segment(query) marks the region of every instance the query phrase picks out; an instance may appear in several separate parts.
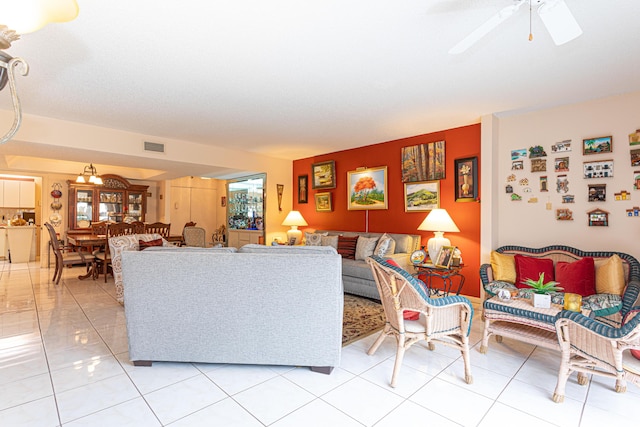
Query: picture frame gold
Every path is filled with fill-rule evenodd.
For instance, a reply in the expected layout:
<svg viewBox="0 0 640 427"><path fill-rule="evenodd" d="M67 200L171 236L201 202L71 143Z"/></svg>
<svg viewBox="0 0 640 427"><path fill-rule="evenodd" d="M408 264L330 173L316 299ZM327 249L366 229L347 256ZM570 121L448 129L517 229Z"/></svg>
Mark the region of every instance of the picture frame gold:
<svg viewBox="0 0 640 427"><path fill-rule="evenodd" d="M333 210L332 201L332 192L324 192L320 193L315 193L315 204L317 212L330 212Z"/></svg>
<svg viewBox="0 0 640 427"><path fill-rule="evenodd" d="M437 268L442 268L449 269L454 255L456 247L454 246L442 246L439 251L434 264Z"/></svg>
<svg viewBox="0 0 640 427"><path fill-rule="evenodd" d="M377 210L388 209L387 172L387 166L370 168L360 168L354 171L347 171L347 178L348 188L347 195L347 204L348 210Z"/></svg>

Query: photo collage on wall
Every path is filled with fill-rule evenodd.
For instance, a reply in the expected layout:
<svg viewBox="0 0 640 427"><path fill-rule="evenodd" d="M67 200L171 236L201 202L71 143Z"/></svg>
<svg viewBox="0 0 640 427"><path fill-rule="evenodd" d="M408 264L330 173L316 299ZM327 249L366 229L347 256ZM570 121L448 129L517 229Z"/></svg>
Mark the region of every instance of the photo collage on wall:
<svg viewBox="0 0 640 427"><path fill-rule="evenodd" d="M510 200L516 202L525 201L530 204L539 203L538 196L547 195L546 210L553 211L552 199L563 205L576 204L576 199L594 204L594 208L587 211L588 226L609 226L610 213L598 206L612 202L631 200L631 193L624 188L607 195L607 179L614 177L613 136L600 136L583 139L577 150L571 139L563 140L552 144L548 147L537 145L511 150L511 172L506 178L505 193ZM637 169L633 170L633 190L640 190L640 128L629 135L630 155L630 166ZM555 209L555 219L561 221L574 220L574 213L567 207ZM627 217L640 217L640 206L630 206L625 212ZM574 180L580 174L587 184L584 186L578 182L570 182L570 176ZM580 162L579 154L582 150L582 167L575 165Z"/></svg>

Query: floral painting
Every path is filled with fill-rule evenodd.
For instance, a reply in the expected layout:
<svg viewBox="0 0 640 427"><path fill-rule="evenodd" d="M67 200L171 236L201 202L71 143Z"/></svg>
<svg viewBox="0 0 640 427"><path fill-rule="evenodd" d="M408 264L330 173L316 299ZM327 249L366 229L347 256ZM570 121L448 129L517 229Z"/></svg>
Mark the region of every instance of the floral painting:
<svg viewBox="0 0 640 427"><path fill-rule="evenodd" d="M402 182L418 182L430 180L437 180L445 178L445 141L440 141L431 143L405 147L402 148Z"/></svg>
<svg viewBox="0 0 640 427"><path fill-rule="evenodd" d="M387 183L387 166L382 167L366 168L347 172L348 190L348 210L375 210L388 208Z"/></svg>
<svg viewBox="0 0 640 427"><path fill-rule="evenodd" d="M475 201L478 196L478 182L477 157L471 157L473 158L457 159L454 162L456 171L455 182L456 202Z"/></svg>

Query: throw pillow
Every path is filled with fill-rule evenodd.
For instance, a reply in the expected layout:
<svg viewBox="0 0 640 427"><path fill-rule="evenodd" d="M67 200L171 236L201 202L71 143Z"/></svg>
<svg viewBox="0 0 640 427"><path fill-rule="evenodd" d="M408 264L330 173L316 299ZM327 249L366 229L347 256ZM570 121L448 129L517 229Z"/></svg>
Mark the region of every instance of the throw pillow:
<svg viewBox="0 0 640 427"><path fill-rule="evenodd" d="M516 283L516 269L514 255L502 254L492 250L490 257L490 262L492 269L493 279L499 281L504 281L512 284Z"/></svg>
<svg viewBox="0 0 640 427"><path fill-rule="evenodd" d="M336 249L337 251L338 245L338 237L337 235L335 236L322 236L321 241L321 245L324 246L330 246Z"/></svg>
<svg viewBox="0 0 640 427"><path fill-rule="evenodd" d="M305 241L307 246L321 246L322 244L322 237L328 235L324 233L313 233L305 232Z"/></svg>
<svg viewBox="0 0 640 427"><path fill-rule="evenodd" d="M617 255L615 254L606 259L595 261L595 283L596 293L603 293L621 295L623 294L625 286L625 280L622 259Z"/></svg>
<svg viewBox="0 0 640 427"><path fill-rule="evenodd" d="M377 244L374 250L374 255L381 257L389 256L394 253L396 244L394 239L385 232L379 239Z"/></svg>
<svg viewBox="0 0 640 427"><path fill-rule="evenodd" d="M151 240L149 241L139 240L139 250L141 251L150 247L157 246L162 246L163 242L162 238L158 238L160 239Z"/></svg>
<svg viewBox="0 0 640 427"><path fill-rule="evenodd" d="M564 262L560 261L556 264L555 271L555 279L563 289L564 292L576 293L582 296L589 296L596 293L595 278L595 269L593 257L585 257L577 261L571 262ZM546 281L546 273L545 278Z"/></svg>
<svg viewBox="0 0 640 427"><path fill-rule="evenodd" d="M365 260L374 254L374 250L380 237L364 237L360 236L357 241L355 256L355 260Z"/></svg>
<svg viewBox="0 0 640 427"><path fill-rule="evenodd" d="M338 236L338 244L337 251L343 258L348 259L355 259L355 254L358 236L348 237L342 236Z"/></svg>
<svg viewBox="0 0 640 427"><path fill-rule="evenodd" d="M519 288L530 288L523 283L528 279L539 280L540 273L544 273L544 283L554 280L554 269L553 260L550 259L530 257L517 254L514 256L516 269L516 280L515 285Z"/></svg>

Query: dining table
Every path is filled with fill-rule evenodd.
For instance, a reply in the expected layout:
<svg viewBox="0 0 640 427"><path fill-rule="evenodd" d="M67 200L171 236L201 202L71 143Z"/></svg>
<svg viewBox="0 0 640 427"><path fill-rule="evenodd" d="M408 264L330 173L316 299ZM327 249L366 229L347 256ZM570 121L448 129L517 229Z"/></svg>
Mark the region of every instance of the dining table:
<svg viewBox="0 0 640 427"><path fill-rule="evenodd" d="M83 233L79 234L75 233L66 233L67 241L69 245L77 247L80 250L86 250L90 251L97 247L104 247L107 243L107 239L106 235L102 234ZM97 278L99 272L97 268L97 264L93 262L90 270L84 275L78 276L79 280L83 280L89 277Z"/></svg>

